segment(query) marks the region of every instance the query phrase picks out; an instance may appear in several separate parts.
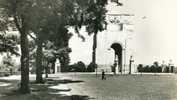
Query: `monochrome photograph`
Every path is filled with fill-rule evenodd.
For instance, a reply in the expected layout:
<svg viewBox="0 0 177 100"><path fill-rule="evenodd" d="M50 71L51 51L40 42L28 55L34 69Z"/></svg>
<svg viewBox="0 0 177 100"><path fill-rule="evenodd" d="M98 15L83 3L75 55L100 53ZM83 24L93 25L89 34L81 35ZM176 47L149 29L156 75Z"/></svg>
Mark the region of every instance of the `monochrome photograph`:
<svg viewBox="0 0 177 100"><path fill-rule="evenodd" d="M177 28L177 0L0 0L0 100L177 100Z"/></svg>

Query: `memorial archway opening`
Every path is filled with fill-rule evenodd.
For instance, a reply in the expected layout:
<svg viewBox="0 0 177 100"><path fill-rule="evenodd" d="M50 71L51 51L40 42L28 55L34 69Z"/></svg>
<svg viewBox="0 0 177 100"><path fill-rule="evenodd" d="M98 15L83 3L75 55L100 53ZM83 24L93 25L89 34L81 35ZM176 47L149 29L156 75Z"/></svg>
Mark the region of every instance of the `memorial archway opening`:
<svg viewBox="0 0 177 100"><path fill-rule="evenodd" d="M114 51L114 66L113 70L115 70L112 72L116 73L116 67L118 67L118 73L119 71L122 75L122 59L123 61L122 56L123 52L122 54L123 50L123 48L121 44L119 43L113 43L111 46L111 47Z"/></svg>

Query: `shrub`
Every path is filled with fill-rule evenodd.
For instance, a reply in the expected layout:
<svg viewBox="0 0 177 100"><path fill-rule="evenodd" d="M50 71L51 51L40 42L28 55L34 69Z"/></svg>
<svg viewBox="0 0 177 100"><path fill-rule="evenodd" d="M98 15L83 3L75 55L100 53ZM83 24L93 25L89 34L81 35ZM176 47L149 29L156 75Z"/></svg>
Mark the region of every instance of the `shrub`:
<svg viewBox="0 0 177 100"><path fill-rule="evenodd" d="M81 61L77 62L77 63L75 67L77 72L85 72L86 71L86 67L84 63Z"/></svg>
<svg viewBox="0 0 177 100"><path fill-rule="evenodd" d="M151 72L151 67L148 66L150 65L146 65L143 69L144 72Z"/></svg>
<svg viewBox="0 0 177 100"><path fill-rule="evenodd" d="M139 64L137 68L138 72L143 72L143 64Z"/></svg>
<svg viewBox="0 0 177 100"><path fill-rule="evenodd" d="M88 65L87 70L87 72L95 72L96 67L97 69L97 64L93 64L92 62Z"/></svg>
<svg viewBox="0 0 177 100"><path fill-rule="evenodd" d="M138 72L162 72L162 67L158 66L157 66L154 64L150 66L149 65L143 66L143 64L139 64L137 68L138 70Z"/></svg>
<svg viewBox="0 0 177 100"><path fill-rule="evenodd" d="M156 68L153 64L150 68L150 72L156 72Z"/></svg>
<svg viewBox="0 0 177 100"><path fill-rule="evenodd" d="M157 72L162 72L162 67L157 67Z"/></svg>
<svg viewBox="0 0 177 100"><path fill-rule="evenodd" d="M69 66L69 71L72 72L85 72L86 70L86 65L81 61L78 62L74 64Z"/></svg>

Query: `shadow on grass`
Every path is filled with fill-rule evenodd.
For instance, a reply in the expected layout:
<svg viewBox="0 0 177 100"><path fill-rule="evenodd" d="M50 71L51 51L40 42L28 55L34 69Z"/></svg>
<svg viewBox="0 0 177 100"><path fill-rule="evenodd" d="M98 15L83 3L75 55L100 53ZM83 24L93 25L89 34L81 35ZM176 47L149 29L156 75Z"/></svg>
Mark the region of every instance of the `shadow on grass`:
<svg viewBox="0 0 177 100"><path fill-rule="evenodd" d="M71 95L67 96L69 95L55 94L50 94L46 92L45 94L45 91L41 92L37 92L37 93L32 92L29 94L21 94L18 92L16 92L12 91L14 92L4 93L2 98L1 96L0 99L1 100L1 99L4 100L90 100L94 99L95 100L95 98L90 98L89 96L85 95Z"/></svg>
<svg viewBox="0 0 177 100"><path fill-rule="evenodd" d="M0 81L1 82L13 83L9 86L0 87L0 100L90 100L89 96L83 95L70 95L66 94L68 93L72 90L69 88L65 88L67 87L62 88L58 88L58 87L67 86L67 84L80 83L85 81L80 80L60 79L56 79L50 78L45 80L47 81L43 84L35 84L35 82L30 82L31 93L29 94L21 94L18 90L18 83L19 81L1 80Z"/></svg>
<svg viewBox="0 0 177 100"><path fill-rule="evenodd" d="M71 100L87 100L96 99L94 98L89 98L89 96L76 95L72 95L71 98Z"/></svg>
<svg viewBox="0 0 177 100"><path fill-rule="evenodd" d="M17 82L19 80L10 80L4 79L0 79L0 82L4 82L11 83Z"/></svg>
<svg viewBox="0 0 177 100"><path fill-rule="evenodd" d="M89 97L88 96L80 95L71 95L68 93L72 90L71 89L67 87L66 88L67 84L78 83L85 82L81 80L77 80L63 79L57 79L50 78L46 79L46 80L45 84L35 84L34 81L31 85L31 87L32 93L33 93L40 97L42 97L42 100L49 100L44 98L45 97L50 97L57 100L60 98L62 100L89 100Z"/></svg>
<svg viewBox="0 0 177 100"><path fill-rule="evenodd" d="M30 94L21 94L20 92L16 91L12 90L14 91L10 91L6 92L0 94L3 96L0 96L0 100L88 100L92 99L88 97L90 96L82 95L67 95L59 94L60 92L64 92L64 90L50 89L46 87L47 88L40 86L42 87L38 87L39 90L39 88L43 88L43 89L38 91L34 91L32 90ZM65 92L67 92L66 90Z"/></svg>
<svg viewBox="0 0 177 100"><path fill-rule="evenodd" d="M47 79L45 83L43 84L35 84L35 82L31 82L31 86L30 84L31 90L33 92L46 92L56 94L60 92L67 92L71 91L71 89L67 87L66 88L66 84L78 83L85 82L81 80L76 80L62 79L61 80L57 79L54 79L50 78L52 79Z"/></svg>
<svg viewBox="0 0 177 100"><path fill-rule="evenodd" d="M80 83L85 81L80 80L76 80L66 79L58 80L48 79L47 82L51 84L58 84L58 83L63 84L76 83Z"/></svg>

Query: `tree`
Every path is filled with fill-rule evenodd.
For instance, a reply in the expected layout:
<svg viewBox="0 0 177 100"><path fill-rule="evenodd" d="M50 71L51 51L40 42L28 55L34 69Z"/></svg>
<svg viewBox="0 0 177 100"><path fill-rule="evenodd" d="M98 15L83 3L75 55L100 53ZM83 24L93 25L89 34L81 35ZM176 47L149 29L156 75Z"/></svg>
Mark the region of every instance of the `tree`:
<svg viewBox="0 0 177 100"><path fill-rule="evenodd" d="M48 1L44 0L41 2L40 0L36 0L35 3L31 9L33 9L33 15L34 15L31 22L29 23L30 25L30 29L35 36L33 38L32 34L31 37L35 40L36 48L37 46L36 50L35 54L36 52L35 58L36 58L35 62L36 74L36 83L43 83L42 73L43 71L42 61L43 59L43 44L45 39L47 39L46 36L47 34L48 36L48 31L46 31L48 28L48 20L51 15L51 11L52 12L50 8L50 5Z"/></svg>
<svg viewBox="0 0 177 100"><path fill-rule="evenodd" d="M94 72L95 70L95 64L94 66L92 62L87 66L87 70L86 68L87 72ZM97 65L96 66L97 68Z"/></svg>
<svg viewBox="0 0 177 100"><path fill-rule="evenodd" d="M68 27L74 26L77 32L78 30L77 26L81 27L84 23L88 25L87 28L89 31L89 33L93 33L93 32L97 34L97 32L103 30L102 23L104 22L101 20L105 18L104 14L105 12L104 7L107 0L97 0L95 1L91 0L87 1L83 0L72 0L74 1L68 0L23 0L1 0L0 3L0 12L3 17L1 17L5 20L11 18L12 18L12 24L16 27L19 32L20 36L21 60L21 80L20 91L23 93L28 93L30 92L29 85L29 58L28 39L28 35L32 37L30 33L34 33L36 36L37 51L36 52L36 66L37 80L39 83L42 82L42 58L43 54L42 51L44 39L48 39L48 36L55 36L56 34L60 34L57 36L61 36L62 37L58 39L56 40L60 40L59 42L54 42L59 43L62 39L63 40L67 42L62 42L62 44L56 49L59 50L67 45L68 43L69 38L64 38L68 36ZM64 52L65 53L61 53L60 59L65 63L69 62L66 59L68 55ZM85 20L83 24L83 16L84 14L86 20ZM96 48L96 43L94 46L94 52ZM92 18L96 16L96 20ZM7 28L5 27L1 27L1 29ZM81 38L82 36L78 34ZM96 41L96 37L95 35L95 39Z"/></svg>
<svg viewBox="0 0 177 100"><path fill-rule="evenodd" d="M70 40L67 38L69 34L68 35L68 31L67 27L69 24L68 20L70 19L73 8L74 9L72 5L70 4L74 4L70 1L66 2L66 0L45 0L43 1L37 0L36 4L34 5L33 6L35 17L33 17L33 19L31 27L32 32L34 32L36 39L35 37L37 47L36 56L36 82L39 83L43 83L42 72L42 60L44 55L43 54L43 48L46 40L48 40L55 43L56 45L51 49L57 50L64 47L65 46L65 40L68 45L68 43L67 43ZM56 59L56 58L53 61L52 59L53 67Z"/></svg>
<svg viewBox="0 0 177 100"><path fill-rule="evenodd" d="M33 22L37 22L35 23L36 24L32 23L33 25L32 29L33 31L36 35L37 44L36 67L37 78L36 79L37 82L40 83L42 82L42 59L41 61L42 55L42 46L43 42L45 44L43 40L48 40L54 42L54 50L57 51L63 48L68 48L68 42L70 38L71 34L68 31L68 27L79 26L79 27L83 25L82 20L82 13L80 18L80 10L83 10L81 9L88 6L86 6L89 2L81 0L72 0L74 1L68 0L46 0L42 1L38 0L38 1L34 6L33 4L33 8L37 9L35 15L37 16L32 18L36 21L31 21ZM71 52L67 50L59 54L56 52L53 54L58 55L62 68L65 66L67 66L69 62L69 57L68 53ZM55 59L56 61L57 56L56 56L54 60L52 60L54 64ZM82 38L83 38L79 33L78 32L78 36ZM78 28L74 28L76 29L77 32L78 30Z"/></svg>
<svg viewBox="0 0 177 100"><path fill-rule="evenodd" d="M83 72L87 71L86 70L86 67L84 63L82 61L78 61L77 63L78 69L78 71Z"/></svg>
<svg viewBox="0 0 177 100"><path fill-rule="evenodd" d="M152 64L156 67L159 67L159 63L156 61Z"/></svg>
<svg viewBox="0 0 177 100"><path fill-rule="evenodd" d="M93 34L93 44L92 59L92 63L95 67L96 69L96 56L97 40L97 36L98 32L100 32L106 29L106 24L107 26L106 19L106 12L107 12L106 8L107 0L85 0L87 1L81 0L74 0L76 1L78 5L75 10L74 19L72 22L73 23L75 27L76 33L79 33L79 30L83 25L86 26L86 30L90 36L91 35ZM78 36L82 38L84 41L84 37L79 34Z"/></svg>
<svg viewBox="0 0 177 100"><path fill-rule="evenodd" d="M89 0L89 4L86 14L87 12L86 25L86 29L89 35L93 34L93 45L92 58L92 62L95 67L96 63L96 56L97 40L97 36L98 32L100 32L106 29L106 25L107 25L106 21L105 17L106 19L106 13L107 11L105 7L107 3L107 0Z"/></svg>
<svg viewBox="0 0 177 100"><path fill-rule="evenodd" d="M5 16L2 18L12 18L13 20L12 24L16 27L19 32L20 36L20 40L21 54L21 77L20 92L23 93L28 93L30 92L29 83L29 56L28 43L28 39L27 35L29 34L29 28L28 21L29 23L32 17L31 12L32 12L30 8L32 7L33 3L29 0L1 0L0 4L1 12L1 16Z"/></svg>
<svg viewBox="0 0 177 100"><path fill-rule="evenodd" d="M143 64L139 64L137 68L138 72L143 72Z"/></svg>
<svg viewBox="0 0 177 100"><path fill-rule="evenodd" d="M152 66L154 69L155 74L158 70L159 64L157 61L155 61Z"/></svg>
<svg viewBox="0 0 177 100"><path fill-rule="evenodd" d="M68 71L81 72L86 72L86 66L82 61L78 61L78 62L73 64L69 66L69 70Z"/></svg>
<svg viewBox="0 0 177 100"><path fill-rule="evenodd" d="M7 32L11 30L8 28L11 28L9 27L14 28L12 27L11 26L12 23L6 16L0 15L0 52L3 53L3 52L6 53L8 52L14 55L19 56L18 49L17 45L19 44L19 40L18 42L19 36L16 34L14 34L10 32Z"/></svg>
<svg viewBox="0 0 177 100"><path fill-rule="evenodd" d="M9 54L8 52L7 55L3 57L2 61L4 68L4 70L3 68L1 69L5 71L8 72L14 67L14 61L10 55Z"/></svg>
<svg viewBox="0 0 177 100"><path fill-rule="evenodd" d="M30 50L29 55L29 68L31 73L34 74L36 71L35 72L36 68L35 64L36 52L36 47L35 40L34 39L30 39L29 42L29 52Z"/></svg>
<svg viewBox="0 0 177 100"><path fill-rule="evenodd" d="M43 9L46 14L42 13L43 14L37 13L37 14L41 17L37 18L39 22L42 21L42 24L38 23L36 24L37 30L37 31L33 33L37 33L37 43L39 48L37 49L37 58L36 59L37 69L41 67L41 62L40 58L42 58L42 57L38 55L42 55L42 41L44 37L42 35L50 34L49 37L50 39L57 44L56 49L61 49L59 48L67 47L69 39L68 36L69 36L67 27L71 27L74 26L77 33L78 33L79 28L81 28L81 26L86 25L86 27L89 33L90 34L94 33L93 55L93 61L91 62L95 63L96 56L96 49L97 33L104 30L106 22L105 21L105 16L106 10L105 5L107 2L107 0L95 0L97 1L89 0L90 1L76 0L72 1L68 0L52 0L54 1L46 0L48 1L43 1L39 3L40 4L35 7L39 7L40 11L43 11ZM59 58L62 66L66 66L67 60L66 60L68 53L61 53ZM42 81L42 75L37 73L37 77L40 76L39 80L40 78ZM82 38L84 38L79 34L77 35ZM39 69L37 72L41 73ZM97 17L94 20L93 17ZM55 37L60 37L56 39ZM61 42L61 41L65 41L66 42ZM51 35L52 38L50 38ZM45 16L44 18L42 17Z"/></svg>
<svg viewBox="0 0 177 100"><path fill-rule="evenodd" d="M55 60L56 62L56 59L59 59L61 66L61 71L65 71L65 67L67 67L70 61L69 53L71 52L71 48L69 48L69 39L70 39L72 35L73 34L69 33L68 29L62 26L60 29L60 33L61 31L60 35L59 33L55 35L51 35L49 40L53 43L52 48L53 46L53 56L54 54L53 58L54 58L52 61L51 59L52 63L54 63ZM55 66L54 65L54 64L51 65ZM51 47L50 49L52 49Z"/></svg>
<svg viewBox="0 0 177 100"><path fill-rule="evenodd" d="M111 0L111 2L113 2L117 3L118 6L122 6L123 4L118 1L120 0Z"/></svg>
<svg viewBox="0 0 177 100"><path fill-rule="evenodd" d="M14 34L8 33L6 31L2 32L1 30L0 37L0 52L3 53L9 53L13 55L19 56L20 54L18 53L19 49L18 46L19 42L18 44L18 39L19 37L18 36Z"/></svg>
<svg viewBox="0 0 177 100"><path fill-rule="evenodd" d="M44 52L44 56L47 60L49 64L50 62L52 66L53 72L55 72L55 68L53 67L55 67L55 63L56 59L59 59L61 66L61 70L62 72L66 71L67 66L68 67L70 60L69 53L71 52L71 48L67 47L60 48L62 47L58 48L60 47L54 45L50 46L45 45L48 47L45 47Z"/></svg>

